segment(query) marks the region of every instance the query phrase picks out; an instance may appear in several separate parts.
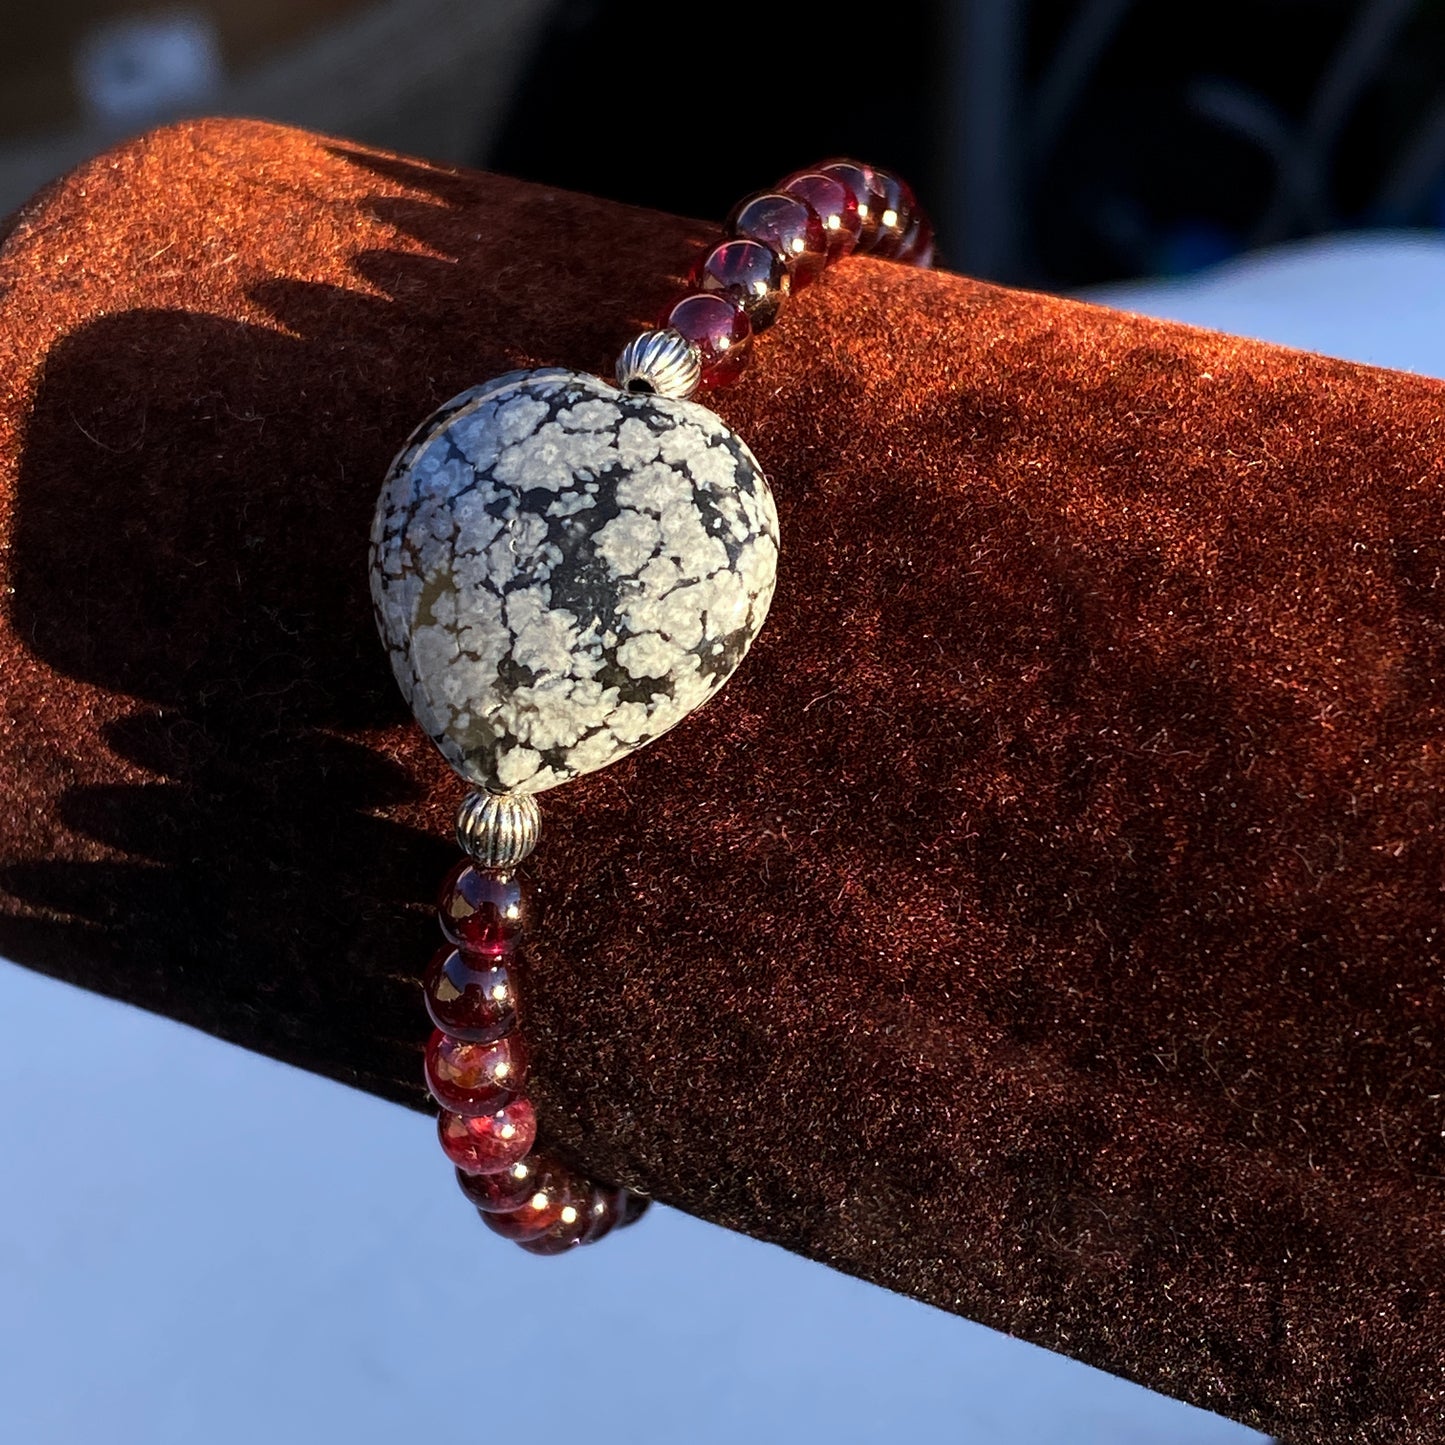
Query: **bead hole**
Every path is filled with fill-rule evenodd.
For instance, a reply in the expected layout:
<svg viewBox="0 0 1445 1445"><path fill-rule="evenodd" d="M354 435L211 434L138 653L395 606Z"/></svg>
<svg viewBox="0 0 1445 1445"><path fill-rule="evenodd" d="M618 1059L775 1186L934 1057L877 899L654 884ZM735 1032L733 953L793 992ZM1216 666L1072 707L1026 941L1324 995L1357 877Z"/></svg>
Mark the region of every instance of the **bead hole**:
<svg viewBox="0 0 1445 1445"><path fill-rule="evenodd" d="M627 392L633 394L651 395L655 394L655 387L645 377L633 377L628 380L626 387Z"/></svg>

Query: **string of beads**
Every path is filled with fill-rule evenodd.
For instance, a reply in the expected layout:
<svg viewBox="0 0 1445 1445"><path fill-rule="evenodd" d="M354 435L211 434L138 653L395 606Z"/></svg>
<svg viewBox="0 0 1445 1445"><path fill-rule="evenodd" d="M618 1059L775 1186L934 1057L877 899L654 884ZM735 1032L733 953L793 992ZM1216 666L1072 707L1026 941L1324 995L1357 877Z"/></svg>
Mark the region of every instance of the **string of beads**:
<svg viewBox="0 0 1445 1445"><path fill-rule="evenodd" d="M536 1113L526 1094L528 1058L523 1027L526 934L532 922L532 890L518 868L534 849L540 829L536 799L529 794L472 792L459 807L456 837L466 856L449 874L438 898L438 915L445 941L425 972L424 995L434 1029L425 1052L425 1081L439 1108L438 1135L464 1194L492 1230L534 1254L561 1254L638 1220L650 1203L639 1191L590 1180L537 1142ZM884 170L838 159L787 177L774 189L745 198L728 217L726 238L703 256L690 279L689 292L669 307L658 328L633 339L618 357L617 382L624 391L680 398L734 381L746 363L755 335L774 324L787 297L817 280L826 267L856 252L927 267L933 255L932 229L904 182Z"/></svg>

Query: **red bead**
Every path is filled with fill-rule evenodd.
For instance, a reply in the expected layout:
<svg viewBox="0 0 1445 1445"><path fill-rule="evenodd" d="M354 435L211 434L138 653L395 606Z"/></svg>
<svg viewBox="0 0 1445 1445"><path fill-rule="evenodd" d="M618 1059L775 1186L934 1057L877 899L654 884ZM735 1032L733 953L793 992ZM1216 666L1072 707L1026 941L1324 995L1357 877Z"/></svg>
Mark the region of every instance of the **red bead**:
<svg viewBox="0 0 1445 1445"><path fill-rule="evenodd" d="M547 1256L563 1254L591 1241L589 1235L590 1223L586 1213L569 1222L560 1222L540 1236L518 1242L521 1248L532 1254Z"/></svg>
<svg viewBox="0 0 1445 1445"><path fill-rule="evenodd" d="M573 1171L554 1160L540 1162L533 1191L524 1204L515 1210L482 1213L483 1222L496 1233L518 1242L537 1238L556 1226L585 1226L590 1185Z"/></svg>
<svg viewBox="0 0 1445 1445"><path fill-rule="evenodd" d="M755 333L772 325L790 288L789 274L781 259L770 247L750 239L733 239L714 247L701 261L692 281L698 291L725 296L746 313Z"/></svg>
<svg viewBox="0 0 1445 1445"><path fill-rule="evenodd" d="M445 1154L462 1174L506 1178L506 1173L526 1157L535 1142L536 1122L533 1106L527 1099L518 1099L490 1115L466 1117L444 1110L438 1117L438 1135Z"/></svg>
<svg viewBox="0 0 1445 1445"><path fill-rule="evenodd" d="M531 890L525 879L515 871L480 868L464 859L447 875L438 898L438 914L443 933L452 942L470 953L497 955L515 946L530 921L531 907Z"/></svg>
<svg viewBox="0 0 1445 1445"><path fill-rule="evenodd" d="M781 257L790 272L792 291L799 291L817 279L827 262L827 241L820 218L807 203L793 196L772 192L754 196L744 201L728 220L730 234L763 243Z"/></svg>
<svg viewBox="0 0 1445 1445"><path fill-rule="evenodd" d="M702 369L701 379L704 385L714 386L725 385L736 379L746 359L751 344L752 328L746 313L725 297L715 294L693 294L682 299L674 305L662 324L675 329L697 348Z"/></svg>
<svg viewBox="0 0 1445 1445"><path fill-rule="evenodd" d="M617 1228L626 1227L634 1223L642 1217L650 1207L651 1201L649 1196L636 1193L630 1190L623 1189L619 1203L619 1215Z"/></svg>
<svg viewBox="0 0 1445 1445"><path fill-rule="evenodd" d="M516 1021L517 992L513 976L514 957L509 950L494 955L466 954L448 944L433 957L424 979L424 995L429 1016L438 1029L456 1039L474 1043L492 1043L512 1031Z"/></svg>
<svg viewBox="0 0 1445 1445"><path fill-rule="evenodd" d="M857 205L860 226L857 248L860 252L869 250L878 230L879 203L883 197L876 187L874 168L859 162L840 159L824 163L815 168L818 173L839 181L854 197Z"/></svg>
<svg viewBox="0 0 1445 1445"><path fill-rule="evenodd" d="M829 263L834 262L849 254L856 246L861 227L856 198L840 181L816 172L805 172L790 177L781 184L780 190L805 201L820 218L826 238Z"/></svg>
<svg viewBox="0 0 1445 1445"><path fill-rule="evenodd" d="M467 1043L436 1030L432 1035L425 1053L425 1078L432 1096L443 1109L468 1117L491 1114L511 1103L521 1090L526 1076L527 1058L520 1034L514 1034L489 1044Z"/></svg>
<svg viewBox="0 0 1445 1445"><path fill-rule="evenodd" d="M912 221L917 208L914 196L907 184L891 173L883 170L875 170L875 184L881 200L878 228L872 246L872 255L891 258L895 257Z"/></svg>
<svg viewBox="0 0 1445 1445"><path fill-rule="evenodd" d="M537 1191L539 1174L545 1165L545 1159L534 1154L519 1159L502 1169L484 1174L475 1174L459 1169L457 1179L464 1195L480 1210L487 1213L506 1213L522 1208Z"/></svg>
<svg viewBox="0 0 1445 1445"><path fill-rule="evenodd" d="M596 1242L612 1231L620 1217L622 1190L612 1186L596 1185L593 1189L586 1208L586 1227L580 1242L590 1244Z"/></svg>
<svg viewBox="0 0 1445 1445"><path fill-rule="evenodd" d="M933 228L927 217L921 211L915 211L913 218L899 245L896 259L901 262L925 269L932 265L934 248L934 235Z"/></svg>

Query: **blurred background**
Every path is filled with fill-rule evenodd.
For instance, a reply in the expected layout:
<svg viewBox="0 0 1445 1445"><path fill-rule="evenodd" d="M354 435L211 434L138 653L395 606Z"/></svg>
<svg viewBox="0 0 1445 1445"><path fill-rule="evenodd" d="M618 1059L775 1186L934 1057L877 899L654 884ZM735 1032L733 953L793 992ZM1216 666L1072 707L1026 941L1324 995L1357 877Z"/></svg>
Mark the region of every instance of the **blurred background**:
<svg viewBox="0 0 1445 1445"><path fill-rule="evenodd" d="M738 195L823 154L854 153L908 175L936 217L947 263L972 274L1056 290L1136 277L1181 275L1255 247L1332 230L1445 225L1445 0L1220 0L1194 7L1157 0L893 0L870 17L866 33L825 7L648 6L632 0L218 0L160 8L134 0L60 0L44 6L5 0L0 21L0 212L116 136L187 112L261 115L443 159L705 217L720 217Z"/></svg>
<svg viewBox="0 0 1445 1445"><path fill-rule="evenodd" d="M986 278L1106 298L1131 308L1353 358L1445 374L1445 6L1439 0L890 0L863 27L828 6L658 6L620 0L221 0L162 8L130 0L0 0L0 215L68 168L123 136L189 113L256 116L700 217L720 218L737 197L822 155L855 154L908 176L937 220L943 264ZM1262 1439L1240 1426L667 1210L584 1261L537 1262L482 1237L438 1161L427 1119L0 962L0 1438L32 1445L114 1442L394 1441L443 1436L474 1419L498 1431L616 1432L631 1441L868 1440L904 1433L1013 1445L1241 1445ZM55 1041L96 1068L55 1069ZM465 1371L441 1346L475 1350Z"/></svg>

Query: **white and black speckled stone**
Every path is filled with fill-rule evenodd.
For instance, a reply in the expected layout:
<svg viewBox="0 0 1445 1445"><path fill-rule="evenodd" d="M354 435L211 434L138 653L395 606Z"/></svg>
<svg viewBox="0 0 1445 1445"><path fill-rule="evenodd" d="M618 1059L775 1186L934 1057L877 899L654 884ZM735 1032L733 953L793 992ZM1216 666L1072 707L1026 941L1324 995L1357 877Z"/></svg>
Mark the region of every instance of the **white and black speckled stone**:
<svg viewBox="0 0 1445 1445"><path fill-rule="evenodd" d="M714 694L738 666L765 619L774 590L779 532L770 487L747 447L713 413L693 402L624 393L582 372L549 369L508 374L456 396L423 423L396 459L383 486L372 530L371 586L378 624L400 686L420 723L455 770L472 784L494 791L535 793L604 766L660 736Z"/></svg>

